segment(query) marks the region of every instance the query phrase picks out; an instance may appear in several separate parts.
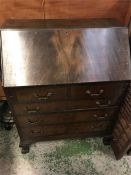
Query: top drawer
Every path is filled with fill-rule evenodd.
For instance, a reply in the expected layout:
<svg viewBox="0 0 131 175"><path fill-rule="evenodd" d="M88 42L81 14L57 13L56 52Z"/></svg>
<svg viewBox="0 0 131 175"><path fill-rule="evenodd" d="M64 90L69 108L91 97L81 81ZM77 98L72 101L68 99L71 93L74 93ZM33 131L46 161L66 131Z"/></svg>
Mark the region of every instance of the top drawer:
<svg viewBox="0 0 131 175"><path fill-rule="evenodd" d="M65 86L52 86L50 87L28 87L16 88L12 88L8 89L5 91L7 96L9 100L14 101L21 102L25 102L29 101L33 102L33 101L35 102L39 102L55 100L65 100L67 96L66 93L67 95L67 90Z"/></svg>
<svg viewBox="0 0 131 175"><path fill-rule="evenodd" d="M128 83L98 83L100 84L95 83L93 84L87 84L75 85L71 85L70 88L69 98L72 99L78 99L95 98L95 99L102 98L108 98L112 99L112 98L117 100L117 98L121 97L121 96L125 90L126 86L127 88Z"/></svg>

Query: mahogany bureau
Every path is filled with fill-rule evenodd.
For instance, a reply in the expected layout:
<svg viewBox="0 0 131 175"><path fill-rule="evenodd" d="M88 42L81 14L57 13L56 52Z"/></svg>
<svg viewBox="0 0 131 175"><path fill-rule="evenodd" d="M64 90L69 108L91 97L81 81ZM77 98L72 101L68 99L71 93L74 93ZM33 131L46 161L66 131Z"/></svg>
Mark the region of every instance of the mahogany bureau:
<svg viewBox="0 0 131 175"><path fill-rule="evenodd" d="M71 20L73 21L52 20L44 21L40 21L22 21L15 23L8 23L3 27L1 32L2 42L2 72L3 78L2 82L7 99L12 111L20 137L20 145L22 148L22 153L27 153L29 150L29 145L35 142L42 140L81 137L91 137L96 136L108 138L112 138L111 142L114 150L121 145L114 139L118 137L115 130L118 124L120 112L125 101L128 96L130 91L131 71L131 66L129 50L128 35L128 31L126 27L114 26L111 27L106 24L104 27L93 23L90 25L85 21ZM127 134L124 139L130 140L130 126ZM128 109L128 117L130 117L130 111L129 104ZM127 142L121 141L125 144ZM119 155L115 157L120 158Z"/></svg>

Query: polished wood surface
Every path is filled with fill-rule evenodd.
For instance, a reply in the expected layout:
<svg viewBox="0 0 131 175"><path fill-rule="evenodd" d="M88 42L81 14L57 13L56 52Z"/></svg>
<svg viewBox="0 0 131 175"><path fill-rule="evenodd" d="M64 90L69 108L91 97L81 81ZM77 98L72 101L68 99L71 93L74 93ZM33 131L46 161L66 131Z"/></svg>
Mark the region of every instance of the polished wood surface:
<svg viewBox="0 0 131 175"><path fill-rule="evenodd" d="M67 19L78 18L108 18L114 18L121 22L123 24L127 24L129 23L130 13L131 13L128 9L129 5L130 7L131 1L129 0L98 0L100 1L92 0L77 0L73 1L69 0L30 0L26 1L22 0L0 0L0 26L8 19L58 19L69 18Z"/></svg>
<svg viewBox="0 0 131 175"><path fill-rule="evenodd" d="M43 6L44 4L39 0L30 0L26 1L22 0L0 0L0 26L8 19L44 19L44 10Z"/></svg>
<svg viewBox="0 0 131 175"><path fill-rule="evenodd" d="M131 2L130 0L98 0L100 1L94 0L77 0L73 1L69 0L46 0L45 3L45 18L48 19L59 19L64 18L62 19L69 18L67 19L74 18L113 18L117 19L123 23L124 20L124 23L128 24L129 20L129 16L126 14L131 15L131 12L128 11L128 7L130 6Z"/></svg>
<svg viewBox="0 0 131 175"><path fill-rule="evenodd" d="M79 26L74 29L56 29L50 28L35 30L22 30L18 29L12 30L7 30L3 29L1 33L2 37L3 67L3 74L4 72L3 83L4 87L22 86L45 85L67 84L74 83L96 82L109 81L131 80L131 66L129 50L128 35L128 31L125 27L103 28L90 28L78 29L81 27Z"/></svg>

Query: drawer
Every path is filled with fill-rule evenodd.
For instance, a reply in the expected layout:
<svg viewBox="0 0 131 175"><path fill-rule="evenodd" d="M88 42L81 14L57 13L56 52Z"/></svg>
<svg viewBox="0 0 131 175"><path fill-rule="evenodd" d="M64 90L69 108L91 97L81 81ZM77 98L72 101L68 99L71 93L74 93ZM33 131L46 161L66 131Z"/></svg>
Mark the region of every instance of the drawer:
<svg viewBox="0 0 131 175"><path fill-rule="evenodd" d="M18 104L14 104L13 107L14 113L17 115L32 115L36 114L47 113L61 111L66 110L67 106L67 103L63 101L59 102L54 102L38 103L34 103Z"/></svg>
<svg viewBox="0 0 131 175"><path fill-rule="evenodd" d="M114 108L110 109L105 109L97 110L99 109L95 110L83 111L76 112L76 111L72 113L72 117L73 121L80 122L85 122L96 121L100 122L99 121L109 120L112 121L113 119L113 121L117 119L118 108Z"/></svg>
<svg viewBox="0 0 131 175"><path fill-rule="evenodd" d="M19 128L19 131L22 136L27 137L34 137L49 136L64 135L77 134L84 133L88 133L86 134L93 132L105 131L112 130L112 123L110 122L99 122L95 123L91 122L93 123L85 123L73 124L55 125L37 126L25 128Z"/></svg>
<svg viewBox="0 0 131 175"><path fill-rule="evenodd" d="M104 108L113 106L118 105L119 105L119 102L115 101L117 100L103 99L99 99L95 100L95 99L88 100L84 99L86 100L72 100L68 101L68 102L67 106L68 110L80 109L78 110L82 109L86 109L97 108Z"/></svg>
<svg viewBox="0 0 131 175"><path fill-rule="evenodd" d="M65 100L67 96L67 91L66 87L62 86L51 86L49 87L38 87L30 88L32 87L22 88L11 88L6 90L6 95L7 93L8 98L10 101L23 102L41 102L55 100Z"/></svg>
<svg viewBox="0 0 131 175"><path fill-rule="evenodd" d="M16 116L16 119L17 123L20 127L24 127L38 125L48 125L61 124L72 123L83 122L96 121L109 120L113 120L113 121L117 119L117 113L118 109L116 108L112 109L109 109L85 111L75 112L77 111L72 112L60 113L48 114L34 115Z"/></svg>
<svg viewBox="0 0 131 175"><path fill-rule="evenodd" d="M14 113L17 115L36 114L45 113L56 112L60 112L74 110L80 110L96 108L100 108L109 107L115 105L116 105L116 103L110 100L105 100L101 99L99 100L86 100L72 101L74 100L68 101L53 102L41 103L33 103L19 104L15 104L13 105Z"/></svg>
<svg viewBox="0 0 131 175"><path fill-rule="evenodd" d="M74 85L70 86L69 94L69 98L72 99L79 99L96 98L109 98L117 100L123 93L124 92L127 85L127 83L109 83L111 84L99 83L100 84L94 83L96 84L88 84Z"/></svg>

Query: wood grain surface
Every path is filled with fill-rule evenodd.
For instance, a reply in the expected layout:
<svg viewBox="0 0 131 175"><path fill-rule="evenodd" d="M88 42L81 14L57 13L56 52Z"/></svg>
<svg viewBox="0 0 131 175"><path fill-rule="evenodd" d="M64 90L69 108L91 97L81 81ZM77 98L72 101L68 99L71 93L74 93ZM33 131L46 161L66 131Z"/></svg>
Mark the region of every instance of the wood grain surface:
<svg viewBox="0 0 131 175"><path fill-rule="evenodd" d="M92 0L77 0L73 1L67 0L46 0L45 3L45 18L48 19L52 18L50 19L58 18L56 19L63 18L115 18L124 23L126 17L126 22L129 21L128 16L127 18L127 10L131 1L129 0L98 0L100 1ZM129 13L131 13L131 12L128 12Z"/></svg>
<svg viewBox="0 0 131 175"><path fill-rule="evenodd" d="M129 0L98 0L100 1L92 0L77 0L73 1L67 0L30 0L26 1L22 0L0 0L0 25L2 25L5 20L10 19L53 19L78 18L114 18L120 21L124 24L128 24L129 23L129 19L131 15L131 11L129 8L131 1Z"/></svg>
<svg viewBox="0 0 131 175"><path fill-rule="evenodd" d="M43 19L44 17L44 10L43 5L44 5L41 0L26 0L28 1L20 0L0 0L0 25L2 25L5 20L10 19Z"/></svg>
<svg viewBox="0 0 131 175"><path fill-rule="evenodd" d="M81 27L79 26L75 29L54 29L26 30L3 30L2 33L3 61L3 76L4 74L3 84L5 87L12 86L21 86L44 85L68 84L73 83L96 82L108 81L131 80L131 67L129 50L128 35L128 29L120 27L116 28L104 28L78 29Z"/></svg>

